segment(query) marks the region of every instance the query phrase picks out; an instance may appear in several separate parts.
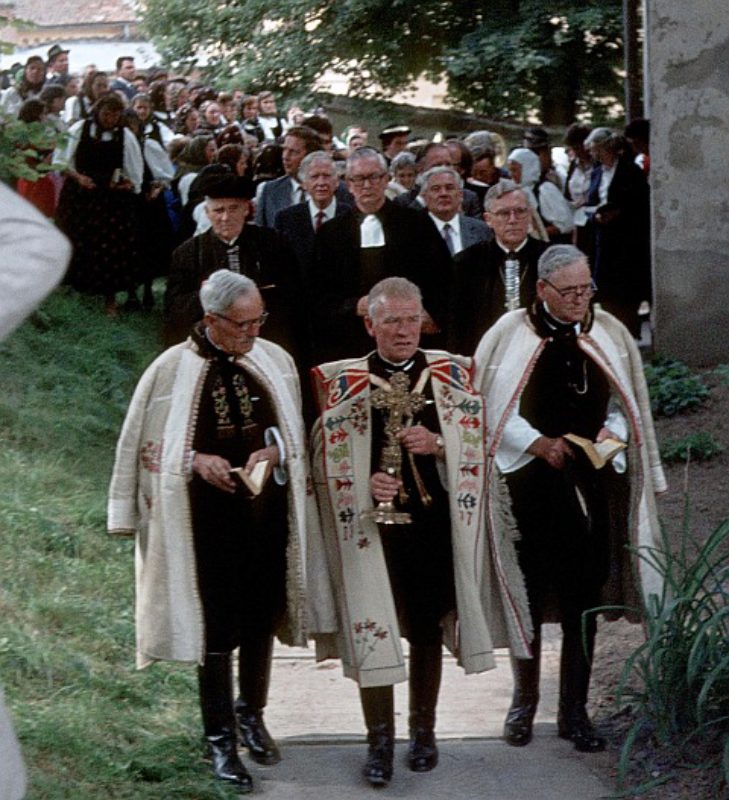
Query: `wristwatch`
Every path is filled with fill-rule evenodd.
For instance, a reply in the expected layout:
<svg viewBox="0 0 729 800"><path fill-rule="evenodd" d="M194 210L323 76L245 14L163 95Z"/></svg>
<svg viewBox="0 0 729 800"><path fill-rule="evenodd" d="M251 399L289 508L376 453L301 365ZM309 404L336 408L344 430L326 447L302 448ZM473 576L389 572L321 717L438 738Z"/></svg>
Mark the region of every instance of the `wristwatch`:
<svg viewBox="0 0 729 800"><path fill-rule="evenodd" d="M435 437L436 453L444 450L445 442L442 436L439 434Z"/></svg>

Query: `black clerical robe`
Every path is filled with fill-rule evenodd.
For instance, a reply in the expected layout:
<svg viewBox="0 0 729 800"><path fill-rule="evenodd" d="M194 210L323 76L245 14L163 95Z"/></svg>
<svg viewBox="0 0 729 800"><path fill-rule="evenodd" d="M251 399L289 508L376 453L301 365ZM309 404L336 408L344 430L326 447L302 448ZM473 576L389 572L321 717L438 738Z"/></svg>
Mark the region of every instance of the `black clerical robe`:
<svg viewBox="0 0 729 800"><path fill-rule="evenodd" d="M447 333L448 351L472 356L484 332L507 310L505 305L504 268L507 253L495 240L479 243L459 253L454 259L455 283L452 296ZM536 298L537 264L539 257L546 247L545 243L529 237L523 247L515 252L520 268L520 306L529 308Z"/></svg>
<svg viewBox="0 0 729 800"><path fill-rule="evenodd" d="M194 473L188 485L195 547L197 580L204 614L207 652L230 652L251 635L266 636L274 632L282 619L286 606L286 549L288 534L286 490L270 476L260 495L252 499L242 488L231 494L220 490ZM210 362L202 390L193 438L193 451L223 457L234 467L244 467L251 453L265 447L264 432L277 424L273 405L263 386L238 361L212 346L201 327L192 333L201 355Z"/></svg>
<svg viewBox="0 0 729 800"><path fill-rule="evenodd" d="M301 294L292 254L275 231L247 224L232 247L223 241L211 230L187 240L174 251L164 301L165 341L168 346L184 340L195 323L202 319L203 313L199 300L200 285L212 272L223 268L232 269L254 280L259 288L269 316L265 330L266 338L284 347L297 361L308 348L308 337L303 320L303 310L299 301Z"/></svg>
<svg viewBox="0 0 729 800"><path fill-rule="evenodd" d="M426 214L407 208L402 208L387 200L377 213L383 229L385 243L383 247L361 248L360 226L364 216L359 210L353 209L324 224L316 236L314 264L313 295L317 300L312 312L316 361L323 362L367 353L373 342L366 332L362 318L356 315L357 303L378 281L388 277L399 276L409 279L421 289L424 307L441 329L445 327L452 270L452 259L444 241ZM424 336L425 346L442 346L443 341Z"/></svg>

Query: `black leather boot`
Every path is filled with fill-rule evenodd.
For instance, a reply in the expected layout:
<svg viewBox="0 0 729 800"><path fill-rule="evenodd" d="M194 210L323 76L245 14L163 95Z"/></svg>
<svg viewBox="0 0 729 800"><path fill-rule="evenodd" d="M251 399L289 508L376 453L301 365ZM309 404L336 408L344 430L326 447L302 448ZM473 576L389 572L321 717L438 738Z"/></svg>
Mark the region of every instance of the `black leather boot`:
<svg viewBox="0 0 729 800"><path fill-rule="evenodd" d="M594 614L587 619L584 633L581 626L574 625L564 629L560 668L560 696L557 722L559 737L573 742L576 750L583 752L599 752L605 750L605 740L597 734L586 712L587 701L596 628Z"/></svg>
<svg viewBox="0 0 729 800"><path fill-rule="evenodd" d="M442 645L411 645L409 664L410 668L409 683L409 699L410 703L409 728L410 738L408 756L408 765L411 770L417 772L431 771L438 764L438 750L434 731L435 723L435 714L442 672Z"/></svg>
<svg viewBox="0 0 729 800"><path fill-rule="evenodd" d="M514 686L511 706L506 717L503 736L506 742L513 746L525 746L532 740L533 722L536 713L539 700L539 688L541 645L541 635L539 629L535 629L535 637L531 645L532 651L532 659L518 659L511 656L511 663Z"/></svg>
<svg viewBox="0 0 729 800"><path fill-rule="evenodd" d="M392 685L383 687L360 688L360 696L367 729L368 752L363 771L363 775L369 784L375 787L384 787L391 781L393 772L394 744L394 694Z"/></svg>
<svg viewBox="0 0 729 800"><path fill-rule="evenodd" d="M205 663L198 668L199 691L204 731L212 761L214 774L217 778L232 783L240 793L247 793L253 790L252 779L240 760L237 750L237 739L235 731L235 720L233 712L232 693L231 661L229 653L207 653L205 659Z"/></svg>
<svg viewBox="0 0 729 800"><path fill-rule="evenodd" d="M282 759L275 742L267 730L263 721L263 710L266 705L270 678L273 644L273 636L263 636L242 643L239 652L239 679L240 695L235 704L235 711L242 741L252 759L261 765L274 765Z"/></svg>

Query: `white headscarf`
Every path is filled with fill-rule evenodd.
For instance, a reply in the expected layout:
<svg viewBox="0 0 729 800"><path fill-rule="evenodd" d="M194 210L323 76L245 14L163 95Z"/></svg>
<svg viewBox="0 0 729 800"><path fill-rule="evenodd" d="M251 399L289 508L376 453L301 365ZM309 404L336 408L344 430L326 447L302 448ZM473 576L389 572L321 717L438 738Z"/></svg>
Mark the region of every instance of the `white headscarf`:
<svg viewBox="0 0 729 800"><path fill-rule="evenodd" d="M526 148L516 148L509 153L508 161L514 161L520 164L522 169L521 184L528 187L534 187L539 180L541 174L541 170L539 158L533 151Z"/></svg>

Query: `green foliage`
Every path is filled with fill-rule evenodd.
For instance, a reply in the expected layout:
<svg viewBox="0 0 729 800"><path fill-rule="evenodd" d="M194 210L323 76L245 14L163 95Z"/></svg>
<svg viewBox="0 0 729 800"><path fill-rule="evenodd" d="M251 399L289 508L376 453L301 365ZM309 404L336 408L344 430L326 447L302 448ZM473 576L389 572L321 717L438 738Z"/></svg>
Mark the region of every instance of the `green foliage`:
<svg viewBox="0 0 729 800"><path fill-rule="evenodd" d="M660 449L661 458L667 462L704 461L712 459L723 451L722 445L708 432L701 431L678 439L669 439L662 443Z"/></svg>
<svg viewBox="0 0 729 800"><path fill-rule="evenodd" d="M160 52L171 62L191 65L199 54L208 59L210 77L258 91L266 87L287 94L311 87L330 67L349 77L354 96L368 91L383 97L410 87L422 75L436 79L444 75L450 80L451 101L489 115L522 120L536 109L546 124L571 122L578 110L588 110L603 119L602 97L621 96L621 83L617 73L622 55L621 0L562 0L546 5L538 0L494 0L475 4L469 0L424 0L418 4L404 0L231 0L223 5L191 0L144 0L142 11L143 22Z"/></svg>
<svg viewBox="0 0 729 800"><path fill-rule="evenodd" d="M35 180L43 174L51 170L50 165L36 162L41 152L51 150L55 147L60 136L43 123L25 123L15 119L0 120L0 180L13 180L19 178Z"/></svg>
<svg viewBox="0 0 729 800"><path fill-rule="evenodd" d="M618 702L629 701L634 707L635 720L624 743L620 767L620 780L625 783L631 752L647 736L663 747L676 749L684 763L690 763L693 755L707 768L716 772L717 782L729 779L729 761L726 754L729 747L729 520L724 523L701 545L692 540L686 531L681 552L672 554L666 538L661 549L643 549L640 557L666 581L663 597L651 597L646 612L646 641L629 656L622 672ZM639 789L648 789L645 782ZM641 792L634 788L630 794Z"/></svg>
<svg viewBox="0 0 729 800"><path fill-rule="evenodd" d="M587 112L600 121L606 117L605 106L621 96L621 82L616 71L621 57L622 16L620 2L561 2L546 4L538 1L506 2L491 5L491 13L444 55L450 79L450 91L455 98L479 111L498 118L519 120L536 110L544 124L563 124L573 120L577 112Z"/></svg>
<svg viewBox="0 0 729 800"><path fill-rule="evenodd" d="M697 408L707 400L709 392L701 377L692 375L690 369L683 363L677 360L659 356L645 366L645 372L651 403L652 412L656 416L671 416Z"/></svg>
<svg viewBox="0 0 729 800"><path fill-rule="evenodd" d="M729 386L729 364L721 364L712 370L710 374L716 378L722 385Z"/></svg>

